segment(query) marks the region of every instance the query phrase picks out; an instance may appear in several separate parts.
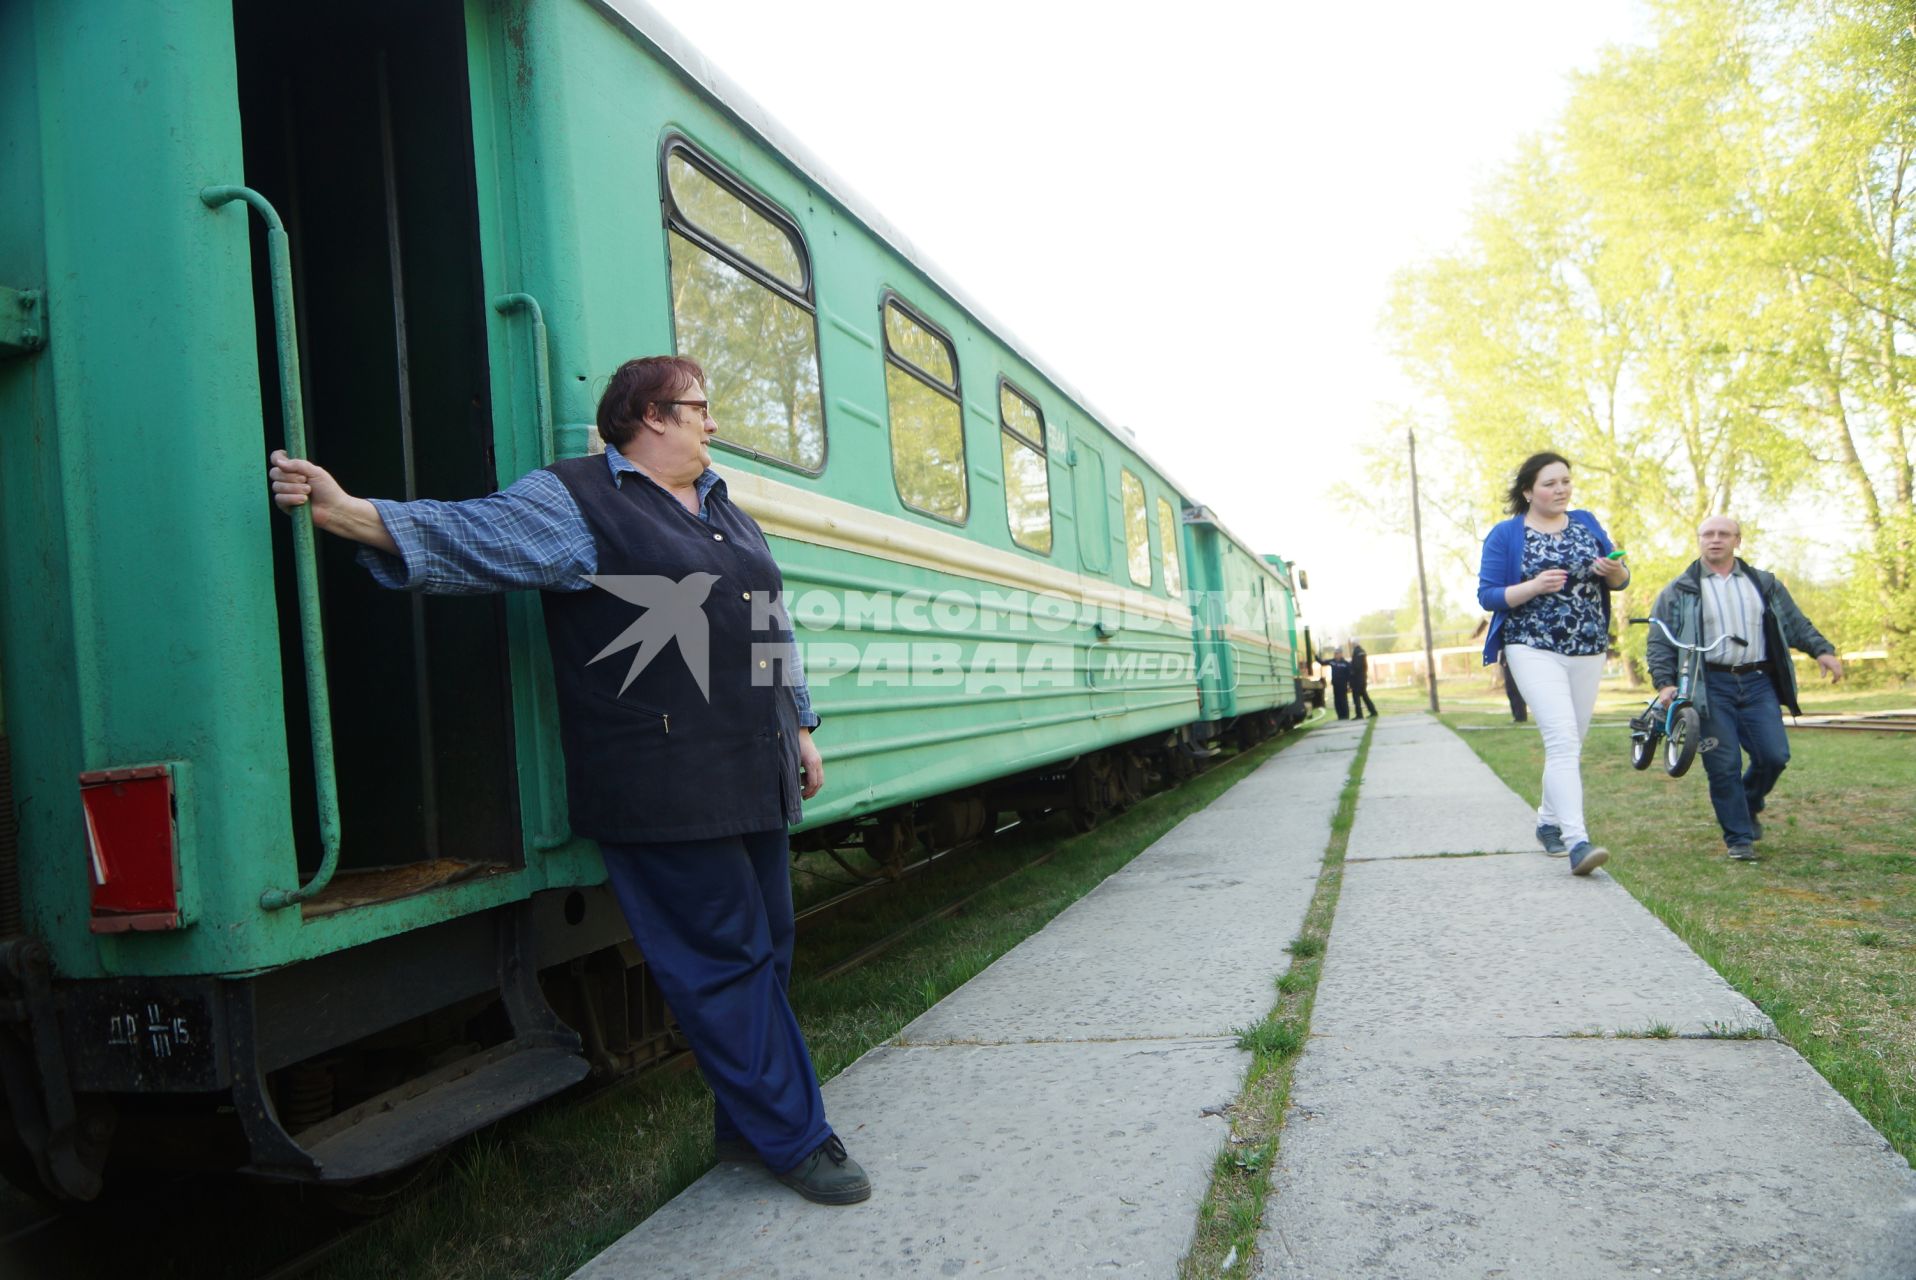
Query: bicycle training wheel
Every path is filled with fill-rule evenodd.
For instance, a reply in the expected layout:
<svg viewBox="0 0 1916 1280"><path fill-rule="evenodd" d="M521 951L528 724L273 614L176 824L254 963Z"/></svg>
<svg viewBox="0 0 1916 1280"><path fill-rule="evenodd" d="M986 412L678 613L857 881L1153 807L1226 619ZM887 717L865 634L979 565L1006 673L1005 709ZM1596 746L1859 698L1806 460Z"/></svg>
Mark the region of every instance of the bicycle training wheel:
<svg viewBox="0 0 1916 1280"><path fill-rule="evenodd" d="M1654 727L1643 730L1633 730L1631 736L1631 761L1633 768L1639 771L1645 770L1655 761L1657 742L1659 735Z"/></svg>
<svg viewBox="0 0 1916 1280"><path fill-rule="evenodd" d="M1679 709L1674 719L1665 748L1665 768L1670 777L1681 777L1686 773L1695 758L1700 736L1700 716L1694 707L1686 706Z"/></svg>

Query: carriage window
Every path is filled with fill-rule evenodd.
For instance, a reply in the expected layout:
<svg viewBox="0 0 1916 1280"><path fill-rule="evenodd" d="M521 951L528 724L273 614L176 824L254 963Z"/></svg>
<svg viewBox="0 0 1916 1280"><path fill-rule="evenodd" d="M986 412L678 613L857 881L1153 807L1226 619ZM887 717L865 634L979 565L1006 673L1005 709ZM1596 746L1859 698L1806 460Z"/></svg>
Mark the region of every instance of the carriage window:
<svg viewBox="0 0 1916 1280"><path fill-rule="evenodd" d="M1034 402L1001 381L1001 445L1008 521L1013 541L1026 548L1047 555L1052 551L1051 513L1048 489L1048 467L1044 447L1044 426L1042 414Z"/></svg>
<svg viewBox="0 0 1916 1280"><path fill-rule="evenodd" d="M906 506L962 525L968 514L968 495L962 412L954 354L949 338L890 298L884 306L887 396L890 414L892 458L896 487Z"/></svg>
<svg viewBox="0 0 1916 1280"><path fill-rule="evenodd" d="M1180 554L1179 524L1172 505L1160 496L1156 501L1164 581L1166 592L1173 599L1180 598L1182 593Z"/></svg>
<svg viewBox="0 0 1916 1280"><path fill-rule="evenodd" d="M707 373L707 390L722 442L812 472L823 467L825 442L815 320L803 245L797 230L674 147L666 156L672 307L677 351L699 361Z"/></svg>
<svg viewBox="0 0 1916 1280"><path fill-rule="evenodd" d="M781 227L693 165L683 152L675 151L668 155L667 171L673 205L684 220L793 290L805 291L807 283L795 234Z"/></svg>
<svg viewBox="0 0 1916 1280"><path fill-rule="evenodd" d="M1121 469L1121 489L1129 575L1134 584L1148 588L1152 579L1148 519L1143 484L1129 469Z"/></svg>

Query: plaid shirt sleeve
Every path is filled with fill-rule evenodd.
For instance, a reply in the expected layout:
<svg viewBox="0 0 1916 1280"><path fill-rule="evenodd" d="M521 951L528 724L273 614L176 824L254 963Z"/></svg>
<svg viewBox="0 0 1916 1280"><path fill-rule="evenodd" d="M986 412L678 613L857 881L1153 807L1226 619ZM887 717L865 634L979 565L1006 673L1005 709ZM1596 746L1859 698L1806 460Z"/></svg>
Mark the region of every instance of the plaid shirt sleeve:
<svg viewBox="0 0 1916 1280"><path fill-rule="evenodd" d="M821 717L813 710L803 665L801 649L797 642L782 600L775 602L777 622L780 637L786 645L789 656L787 670L795 698L798 720L801 727L815 730L822 722Z"/></svg>
<svg viewBox="0 0 1916 1280"><path fill-rule="evenodd" d="M409 502L372 500L400 552L397 556L363 546L356 557L384 588L446 595L472 594L521 589L575 591L589 588L586 576L597 572L596 546L586 521L564 484L549 471L535 470L499 493L464 501L421 500Z"/></svg>
<svg viewBox="0 0 1916 1280"><path fill-rule="evenodd" d="M390 589L446 595L475 594L518 589L572 591L589 589L588 576L597 572L597 549L590 529L565 484L549 471L535 470L499 493L464 501L421 500L410 502L372 500L400 552L397 556L363 546L356 556L379 584ZM795 637L781 613L782 638L790 648L793 687L800 726L815 728L821 720L813 710Z"/></svg>

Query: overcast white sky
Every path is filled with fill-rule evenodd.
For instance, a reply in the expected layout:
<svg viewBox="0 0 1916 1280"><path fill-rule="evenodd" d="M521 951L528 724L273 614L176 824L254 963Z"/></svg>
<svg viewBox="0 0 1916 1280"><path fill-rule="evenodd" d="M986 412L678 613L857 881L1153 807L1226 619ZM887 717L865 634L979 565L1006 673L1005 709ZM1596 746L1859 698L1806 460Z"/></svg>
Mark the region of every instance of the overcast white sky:
<svg viewBox="0 0 1916 1280"><path fill-rule="evenodd" d="M660 12L962 288L1257 549L1286 555L1311 572L1305 607L1324 635L1364 610L1398 605L1416 570L1408 538L1375 536L1328 500L1327 484L1340 477L1362 486L1354 446L1384 418L1379 405L1408 399L1378 326L1392 273L1452 240L1475 188L1496 170L1523 134L1547 128L1566 97L1568 73L1592 65L1603 45L1641 40L1645 18L1638 0L1542 5L1530 0L1259 6L1203 0L1166 4L983 0L960 6L882 0L651 0Z"/></svg>

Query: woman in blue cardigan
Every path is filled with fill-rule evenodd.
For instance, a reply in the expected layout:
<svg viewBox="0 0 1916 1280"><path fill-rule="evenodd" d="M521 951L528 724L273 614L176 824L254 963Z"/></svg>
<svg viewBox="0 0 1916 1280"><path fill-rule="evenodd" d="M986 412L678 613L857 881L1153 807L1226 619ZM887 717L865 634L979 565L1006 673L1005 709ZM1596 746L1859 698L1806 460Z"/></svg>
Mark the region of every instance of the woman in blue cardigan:
<svg viewBox="0 0 1916 1280"><path fill-rule="evenodd" d="M1492 614L1483 654L1486 666L1502 657L1538 722L1546 753L1536 835L1547 854L1568 856L1573 875L1585 875L1608 860L1608 850L1591 842L1584 820L1580 768L1580 747L1589 727L1609 640L1610 593L1627 585L1630 573L1622 560L1609 558L1615 545L1590 512L1570 509L1571 473L1569 461L1552 451L1526 458L1508 491L1510 517L1496 525L1485 540L1480 568L1479 603Z"/></svg>

